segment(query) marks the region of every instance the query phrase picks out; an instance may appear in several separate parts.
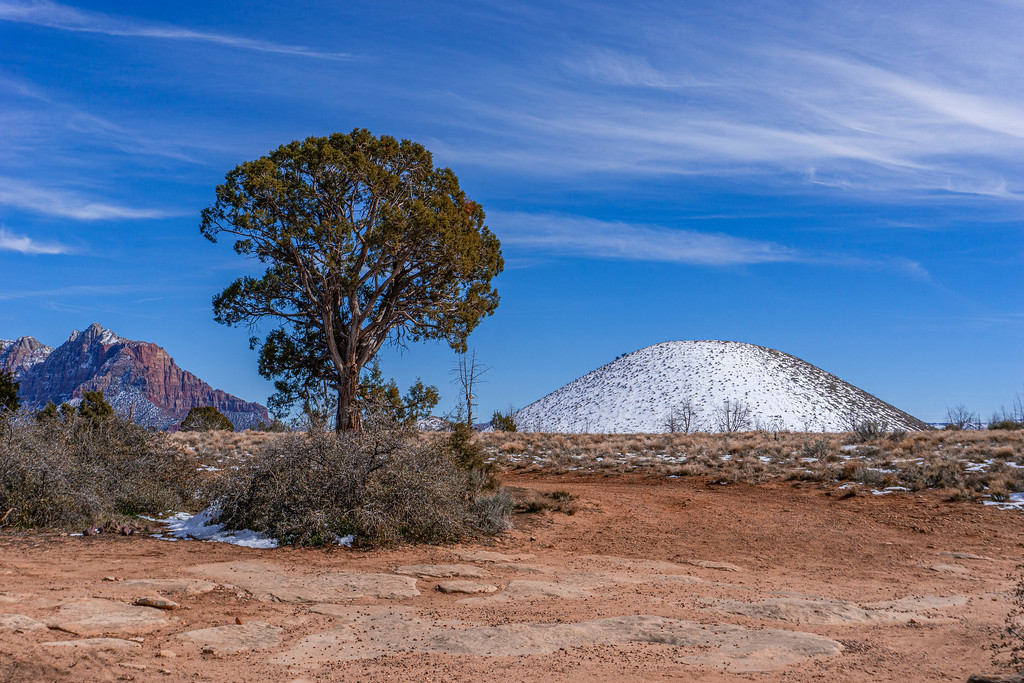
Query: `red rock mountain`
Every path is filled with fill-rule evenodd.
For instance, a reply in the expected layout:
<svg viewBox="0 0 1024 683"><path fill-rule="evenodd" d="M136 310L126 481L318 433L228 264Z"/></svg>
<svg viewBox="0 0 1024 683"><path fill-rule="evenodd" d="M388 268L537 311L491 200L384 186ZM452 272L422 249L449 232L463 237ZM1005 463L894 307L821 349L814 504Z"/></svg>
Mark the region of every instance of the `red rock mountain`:
<svg viewBox="0 0 1024 683"><path fill-rule="evenodd" d="M118 412L141 423L166 429L178 426L192 407L213 406L230 419L238 431L270 422L266 407L257 403L247 402L209 385L194 375L178 367L166 350L154 343L122 339L96 322L84 331L75 331L63 345L53 350L30 337L23 337L13 342L0 340L0 370L11 371L20 382L19 396L26 405L41 406L50 401L76 403L86 391L102 390L106 398Z"/></svg>

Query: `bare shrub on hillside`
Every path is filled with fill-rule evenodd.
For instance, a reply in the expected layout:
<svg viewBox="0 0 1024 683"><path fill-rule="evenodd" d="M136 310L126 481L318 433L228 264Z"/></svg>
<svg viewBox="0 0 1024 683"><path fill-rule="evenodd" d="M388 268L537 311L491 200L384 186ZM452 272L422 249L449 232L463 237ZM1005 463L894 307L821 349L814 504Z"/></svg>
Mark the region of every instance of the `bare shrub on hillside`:
<svg viewBox="0 0 1024 683"><path fill-rule="evenodd" d="M193 506L196 487L194 462L171 444L163 433L152 431L117 416L97 422L70 412L40 420L23 413L0 430L0 513L6 526L60 528L91 525L121 515L153 514Z"/></svg>
<svg viewBox="0 0 1024 683"><path fill-rule="evenodd" d="M753 426L751 409L747 404L739 400L726 399L721 406L716 407L713 412L713 419L718 431L727 434L749 430Z"/></svg>
<svg viewBox="0 0 1024 683"><path fill-rule="evenodd" d="M666 416L664 422L664 428L670 433L680 432L687 434L696 429L697 415L697 409L692 400L686 399L672 407Z"/></svg>

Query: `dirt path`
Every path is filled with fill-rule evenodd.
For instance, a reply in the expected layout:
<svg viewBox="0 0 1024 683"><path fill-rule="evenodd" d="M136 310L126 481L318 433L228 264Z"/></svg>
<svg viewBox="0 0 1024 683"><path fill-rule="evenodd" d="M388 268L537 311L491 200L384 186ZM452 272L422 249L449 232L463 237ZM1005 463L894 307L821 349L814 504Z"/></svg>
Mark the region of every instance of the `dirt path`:
<svg viewBox="0 0 1024 683"><path fill-rule="evenodd" d="M988 651L1007 613L1011 582L1006 577L1024 552L1024 520L1019 513L944 501L941 492L843 498L841 492L788 484L712 486L701 480L508 475L505 484L545 491L566 490L580 497L578 513L516 515L517 528L499 543L380 551L256 550L219 544L111 537L79 537L5 532L0 535L0 680L529 680L886 681L965 680L970 673L996 673ZM142 597L154 606L134 605Z"/></svg>

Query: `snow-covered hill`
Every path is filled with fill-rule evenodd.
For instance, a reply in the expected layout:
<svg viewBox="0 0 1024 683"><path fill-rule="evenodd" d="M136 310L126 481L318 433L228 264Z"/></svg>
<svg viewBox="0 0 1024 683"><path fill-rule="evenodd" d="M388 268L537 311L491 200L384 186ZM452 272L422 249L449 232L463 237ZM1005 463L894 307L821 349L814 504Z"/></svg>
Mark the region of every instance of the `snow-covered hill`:
<svg viewBox="0 0 1024 683"><path fill-rule="evenodd" d="M572 382L517 412L515 419L521 431L580 433L651 433L673 431L741 431L747 429L838 432L848 430L854 424L870 420L892 429L916 430L929 428L925 423L805 361L776 350L745 343L722 341L677 341L658 344L630 353Z"/></svg>

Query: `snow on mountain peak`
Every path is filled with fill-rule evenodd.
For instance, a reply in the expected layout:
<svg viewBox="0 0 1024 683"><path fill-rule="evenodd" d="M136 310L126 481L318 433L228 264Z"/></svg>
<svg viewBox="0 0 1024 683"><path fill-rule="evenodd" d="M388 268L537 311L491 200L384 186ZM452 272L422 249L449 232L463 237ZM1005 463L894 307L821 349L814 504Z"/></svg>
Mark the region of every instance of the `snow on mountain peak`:
<svg viewBox="0 0 1024 683"><path fill-rule="evenodd" d="M107 345L115 344L121 339L111 330L106 328L101 324L95 321L85 331L74 330L69 337L68 342L80 341L85 344L89 344L96 342Z"/></svg>
<svg viewBox="0 0 1024 683"><path fill-rule="evenodd" d="M764 347L738 342L704 340L664 342L627 354L574 381L519 411L514 417L521 430L574 433L652 433L682 430L712 432L761 428L797 431L845 431L854 424L870 419L891 428L926 429L924 423L827 372L786 353Z"/></svg>

